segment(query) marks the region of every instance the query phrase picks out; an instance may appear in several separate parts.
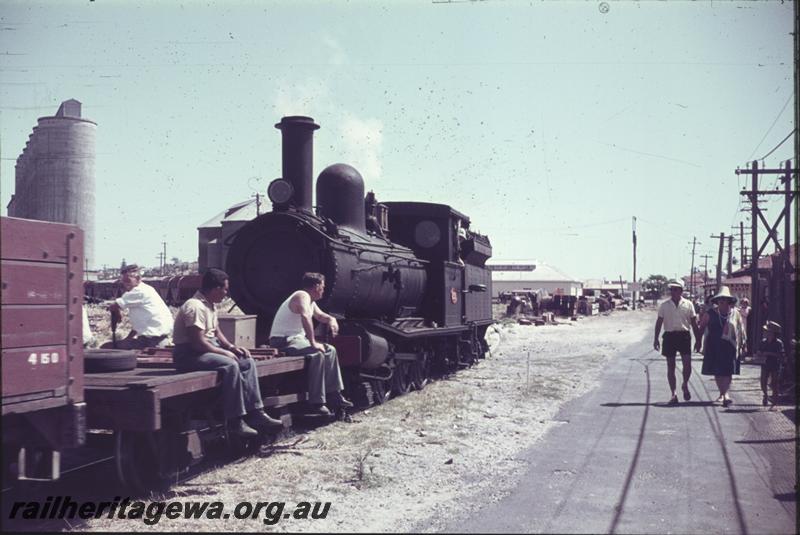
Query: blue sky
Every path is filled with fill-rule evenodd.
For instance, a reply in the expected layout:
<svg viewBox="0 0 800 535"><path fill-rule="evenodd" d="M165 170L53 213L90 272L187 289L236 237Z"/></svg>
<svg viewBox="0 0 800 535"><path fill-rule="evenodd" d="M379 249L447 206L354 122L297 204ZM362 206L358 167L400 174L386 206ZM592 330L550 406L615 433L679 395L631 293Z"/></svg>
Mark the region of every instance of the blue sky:
<svg viewBox="0 0 800 535"><path fill-rule="evenodd" d="M491 236L496 258L544 261L577 278L632 276L631 216L638 216L638 274L662 273L670 277L689 271L692 236L702 241L698 253L717 253L711 234L728 233L741 219L737 167L768 152L793 129L792 3L788 2L609 2L605 14L600 2L246 2L2 2L0 13L0 199L4 209L13 191L14 163L38 117L54 114L62 99L82 100L84 116L97 122L97 264L118 265L121 259L154 266L163 240L169 257L197 259L196 227L219 211L260 191L281 174L279 133L273 126L284 115L311 115L322 128L315 133L315 175L330 163L345 162L357 167L380 200L417 200L450 204L472 218L474 228ZM792 138L764 162L773 167L793 155Z"/></svg>

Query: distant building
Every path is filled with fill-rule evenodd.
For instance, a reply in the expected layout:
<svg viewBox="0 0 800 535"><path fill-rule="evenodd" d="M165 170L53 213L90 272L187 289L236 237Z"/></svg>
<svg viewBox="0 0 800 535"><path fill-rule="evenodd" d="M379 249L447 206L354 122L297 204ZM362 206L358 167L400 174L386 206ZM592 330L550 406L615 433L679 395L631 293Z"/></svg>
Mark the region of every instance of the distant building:
<svg viewBox="0 0 800 535"><path fill-rule="evenodd" d="M731 294L740 300L743 298L750 300L751 292L751 278L748 276L740 276L736 277L723 278L722 284L728 286Z"/></svg>
<svg viewBox="0 0 800 535"><path fill-rule="evenodd" d="M492 273L492 287L493 297L497 297L501 293L515 290L536 292L540 290L552 295L572 295L577 296L581 295L582 283L551 266L540 262L513 260L509 261L497 260L488 260L487 267Z"/></svg>
<svg viewBox="0 0 800 535"><path fill-rule="evenodd" d="M709 279L706 273L697 269L692 275L683 276L681 278L684 283L684 293L687 297L691 294L692 297L704 295L705 287Z"/></svg>
<svg viewBox="0 0 800 535"><path fill-rule="evenodd" d="M84 269L94 268L95 228L95 154L96 122L81 118L81 103L73 99L62 102L55 116L39 118L22 152L16 160L15 190L7 207L8 216L14 217L76 224L84 230Z"/></svg>
<svg viewBox="0 0 800 535"><path fill-rule="evenodd" d="M611 281L603 279L588 279L583 282L583 295L598 297L604 294L612 294L622 298L630 297L631 294L628 287L628 281Z"/></svg>
<svg viewBox="0 0 800 535"><path fill-rule="evenodd" d="M250 199L236 204L218 214L198 227L198 268L201 273L210 268L225 269L225 262L229 247L225 242L246 223L257 217L259 210L256 199Z"/></svg>

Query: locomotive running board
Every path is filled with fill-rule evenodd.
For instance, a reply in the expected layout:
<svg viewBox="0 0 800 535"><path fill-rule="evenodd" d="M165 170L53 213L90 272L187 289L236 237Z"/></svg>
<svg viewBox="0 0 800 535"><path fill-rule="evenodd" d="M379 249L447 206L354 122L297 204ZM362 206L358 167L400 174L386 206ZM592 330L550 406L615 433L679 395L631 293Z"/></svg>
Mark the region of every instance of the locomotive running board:
<svg viewBox="0 0 800 535"><path fill-rule="evenodd" d="M461 325L450 327L433 328L429 327L410 330L403 330L379 321L360 320L366 325L382 330L387 333L409 339L414 338L419 338L437 336L448 336L462 333L470 329L470 325Z"/></svg>

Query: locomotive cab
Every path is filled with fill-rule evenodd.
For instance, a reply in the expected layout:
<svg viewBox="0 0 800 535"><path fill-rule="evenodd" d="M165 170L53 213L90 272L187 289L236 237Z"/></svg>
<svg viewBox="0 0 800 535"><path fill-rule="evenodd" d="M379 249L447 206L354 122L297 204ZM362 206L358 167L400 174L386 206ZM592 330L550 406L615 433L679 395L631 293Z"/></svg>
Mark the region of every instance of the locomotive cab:
<svg viewBox="0 0 800 535"><path fill-rule="evenodd" d="M423 305L425 316L440 326L450 326L473 322L487 325L491 323L491 277L485 266L486 260L491 257L491 247L488 238L469 230L470 222L468 217L447 205L417 202L386 202L392 240L408 247L419 257L429 261L428 275L430 283Z"/></svg>

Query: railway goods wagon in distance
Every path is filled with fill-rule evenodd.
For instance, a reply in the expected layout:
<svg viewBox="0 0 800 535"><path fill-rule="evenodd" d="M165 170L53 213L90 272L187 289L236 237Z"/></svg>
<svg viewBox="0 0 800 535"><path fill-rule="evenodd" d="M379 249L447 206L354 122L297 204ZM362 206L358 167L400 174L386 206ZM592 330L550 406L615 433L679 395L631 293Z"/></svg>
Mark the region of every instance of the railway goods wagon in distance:
<svg viewBox="0 0 800 535"><path fill-rule="evenodd" d="M2 435L4 478L9 476L9 465L15 463L19 479L55 479L59 477L60 450L81 445L85 442L85 415L82 331L83 277L83 231L75 225L2 217L0 221L0 248L2 283Z"/></svg>

